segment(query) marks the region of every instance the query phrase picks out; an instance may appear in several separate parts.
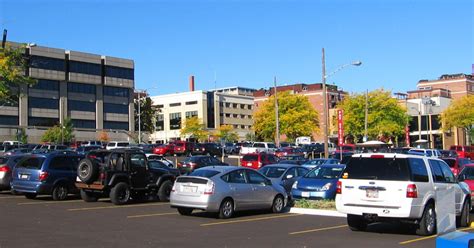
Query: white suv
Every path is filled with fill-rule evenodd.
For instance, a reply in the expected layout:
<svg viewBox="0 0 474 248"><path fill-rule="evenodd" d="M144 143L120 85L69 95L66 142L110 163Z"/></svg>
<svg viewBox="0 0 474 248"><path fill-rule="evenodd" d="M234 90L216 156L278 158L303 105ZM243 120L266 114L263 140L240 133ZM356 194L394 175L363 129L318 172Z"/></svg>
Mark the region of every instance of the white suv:
<svg viewBox="0 0 474 248"><path fill-rule="evenodd" d="M435 192L452 188L455 192L455 206L458 226L467 226L471 223L469 214L471 207L470 190L466 183L459 183L446 163L439 159L415 155L397 154L357 154L352 156L337 185L336 204L337 210L347 214L347 221L350 229L356 231L365 229L369 223L399 220L417 225L417 235L431 235L436 233L436 209L434 205L438 204Z"/></svg>

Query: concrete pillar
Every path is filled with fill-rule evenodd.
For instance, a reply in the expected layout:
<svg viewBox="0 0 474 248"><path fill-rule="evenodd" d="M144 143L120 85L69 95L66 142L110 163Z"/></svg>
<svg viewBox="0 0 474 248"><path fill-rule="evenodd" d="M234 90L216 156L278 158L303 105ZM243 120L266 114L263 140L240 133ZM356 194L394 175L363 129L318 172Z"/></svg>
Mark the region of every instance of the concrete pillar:
<svg viewBox="0 0 474 248"><path fill-rule="evenodd" d="M103 123L104 121L103 101L103 86L101 85L97 85L96 88L96 129L103 129L104 127Z"/></svg>
<svg viewBox="0 0 474 248"><path fill-rule="evenodd" d="M129 125L129 131L134 132L135 130L135 123L134 114L135 116L134 109L134 91L133 89L129 89Z"/></svg>
<svg viewBox="0 0 474 248"><path fill-rule="evenodd" d="M28 86L24 85L22 85L20 86L19 105L18 104L19 112L19 125L22 126L28 126L28 95L27 97L28 90Z"/></svg>
<svg viewBox="0 0 474 248"><path fill-rule="evenodd" d="M67 81L60 81L59 84L59 120L60 124L63 124L65 119L68 117L67 106Z"/></svg>

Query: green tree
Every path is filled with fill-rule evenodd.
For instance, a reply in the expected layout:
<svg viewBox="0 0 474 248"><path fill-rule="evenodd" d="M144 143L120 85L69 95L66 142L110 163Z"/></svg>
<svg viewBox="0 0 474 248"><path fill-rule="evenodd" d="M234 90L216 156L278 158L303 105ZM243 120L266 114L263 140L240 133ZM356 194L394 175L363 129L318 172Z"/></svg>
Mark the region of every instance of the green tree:
<svg viewBox="0 0 474 248"><path fill-rule="evenodd" d="M24 73L27 67L27 62L26 58L24 54L24 47L17 48L13 48L8 45L4 48L0 48L0 98L2 102L15 101L15 97L17 96L19 91L14 89L22 85L32 85L36 83L36 80L26 76Z"/></svg>
<svg viewBox="0 0 474 248"><path fill-rule="evenodd" d="M287 92L278 92L279 119L280 129L280 134L285 134L290 140L294 140L296 137L303 136L310 136L315 132L319 132L319 127L318 114L309 101L308 97L296 94L291 94L288 90ZM257 137L267 141L274 140L276 127L275 116L274 96L270 96L254 114L254 128Z"/></svg>
<svg viewBox="0 0 474 248"><path fill-rule="evenodd" d="M226 142L235 141L237 141L239 137L238 136L238 135L234 130L232 125L222 125L217 129L216 136L218 137Z"/></svg>
<svg viewBox="0 0 474 248"><path fill-rule="evenodd" d="M440 116L443 129L448 130L454 127L463 128L466 132L468 136L468 141L472 142L474 130L474 95L469 95L462 98L453 101L448 108L443 111Z"/></svg>
<svg viewBox="0 0 474 248"><path fill-rule="evenodd" d="M59 143L61 142L61 128L58 126L56 125L46 130L41 139L42 142Z"/></svg>
<svg viewBox="0 0 474 248"><path fill-rule="evenodd" d="M63 123L62 125L56 125L46 130L41 139L42 142L61 143L67 142L71 142L74 138L73 127L72 121L70 118L66 118Z"/></svg>
<svg viewBox="0 0 474 248"><path fill-rule="evenodd" d="M409 119L406 109L398 104L397 100L391 96L391 92L380 89L368 93L368 105L367 132L370 139L379 139L383 137L387 137L396 136L404 134L404 129ZM365 133L365 129L364 125L365 121L365 100L366 98L365 93L355 93L344 98L344 100L338 104L338 108L344 110L344 117L343 115L345 133L354 136L356 140L361 140Z"/></svg>
<svg viewBox="0 0 474 248"><path fill-rule="evenodd" d="M25 128L21 128L20 130L19 128L16 139L20 142L24 144L27 144L28 142L28 134L27 136Z"/></svg>
<svg viewBox="0 0 474 248"><path fill-rule="evenodd" d="M156 113L157 111L153 108L152 103L152 101L150 97L146 97L139 101L135 101L134 105L135 111L135 130L138 131L138 113L139 115L138 106L139 102L140 102L140 113L141 131L146 132L152 133L155 131Z"/></svg>
<svg viewBox="0 0 474 248"><path fill-rule="evenodd" d="M209 132L205 130L204 125L201 119L200 119L196 116L185 119L185 120L182 121L182 127L180 131L182 137L187 136L191 138L195 138L201 141L207 140L209 133Z"/></svg>
<svg viewBox="0 0 474 248"><path fill-rule="evenodd" d="M249 132L251 133L247 133L245 136L245 140L248 141L255 141L256 139L255 133L253 132Z"/></svg>

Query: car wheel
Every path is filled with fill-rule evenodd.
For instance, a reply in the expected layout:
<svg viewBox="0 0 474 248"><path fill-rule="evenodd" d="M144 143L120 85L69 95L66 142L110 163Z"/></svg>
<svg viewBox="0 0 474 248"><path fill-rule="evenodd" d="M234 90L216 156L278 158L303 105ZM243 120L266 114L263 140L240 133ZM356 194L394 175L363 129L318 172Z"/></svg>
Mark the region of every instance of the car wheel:
<svg viewBox="0 0 474 248"><path fill-rule="evenodd" d="M281 195L277 195L274 199L273 201L272 208L272 212L274 213L278 213L282 212L282 211L284 207L284 199Z"/></svg>
<svg viewBox="0 0 474 248"><path fill-rule="evenodd" d="M98 201L98 197L97 197L96 193L86 191L82 190L81 189L80 194L82 199L86 202L96 202Z"/></svg>
<svg viewBox="0 0 474 248"><path fill-rule="evenodd" d="M35 199L37 196L37 194L35 193L24 193L24 196L28 199Z"/></svg>
<svg viewBox="0 0 474 248"><path fill-rule="evenodd" d="M168 180L164 182L163 182L160 187L158 191L158 197L160 201L164 202L168 202L170 199L170 195L173 185L174 184L170 181Z"/></svg>
<svg viewBox="0 0 474 248"><path fill-rule="evenodd" d="M421 217L420 222L416 232L418 235L427 236L432 235L436 233L436 214L434 204L430 203L425 207L422 218Z"/></svg>
<svg viewBox="0 0 474 248"><path fill-rule="evenodd" d="M67 186L63 184L58 184L53 188L52 195L53 200L58 201L66 200L68 195L69 191Z"/></svg>
<svg viewBox="0 0 474 248"><path fill-rule="evenodd" d="M464 227L468 227L470 224L470 205L468 200L465 200L463 206L461 214L457 219L457 226Z"/></svg>
<svg viewBox="0 0 474 248"><path fill-rule="evenodd" d="M99 173L99 171L97 163L87 158L80 161L77 170L77 175L81 181L87 184L89 184L93 182L97 177Z"/></svg>
<svg viewBox="0 0 474 248"><path fill-rule="evenodd" d="M232 200L230 199L225 199L221 204L220 208L219 209L219 216L217 216L221 219L226 219L232 217L232 216L234 212L234 205Z"/></svg>
<svg viewBox="0 0 474 248"><path fill-rule="evenodd" d="M113 187L110 193L110 198L112 203L116 205L122 205L127 203L130 199L131 193L129 188L127 184L123 182L120 182Z"/></svg>
<svg viewBox="0 0 474 248"><path fill-rule="evenodd" d="M193 210L192 208L178 207L177 209L179 213L180 214L186 216L191 215L191 214Z"/></svg>
<svg viewBox="0 0 474 248"><path fill-rule="evenodd" d="M367 222L360 216L348 214L347 217L347 223L349 227L352 231L364 231L367 227Z"/></svg>

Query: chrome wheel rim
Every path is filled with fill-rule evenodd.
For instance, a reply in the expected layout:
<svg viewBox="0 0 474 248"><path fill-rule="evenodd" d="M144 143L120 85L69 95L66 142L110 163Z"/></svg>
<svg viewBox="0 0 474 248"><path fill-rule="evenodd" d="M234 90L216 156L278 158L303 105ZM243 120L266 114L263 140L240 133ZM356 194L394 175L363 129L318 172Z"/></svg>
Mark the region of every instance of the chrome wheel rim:
<svg viewBox="0 0 474 248"><path fill-rule="evenodd" d="M224 204L223 208L223 212L224 216L228 217L229 216L232 214L232 203L230 201L226 201Z"/></svg>
<svg viewBox="0 0 474 248"><path fill-rule="evenodd" d="M83 165L81 168L80 173L81 177L85 177L89 174L87 173L88 171L88 165Z"/></svg>
<svg viewBox="0 0 474 248"><path fill-rule="evenodd" d="M59 199L64 199L67 197L68 191L67 193L67 188L63 186L59 186L58 191L58 195Z"/></svg>
<svg viewBox="0 0 474 248"><path fill-rule="evenodd" d="M283 209L283 201L281 197L277 197L275 201L275 209L278 213L279 212Z"/></svg>

